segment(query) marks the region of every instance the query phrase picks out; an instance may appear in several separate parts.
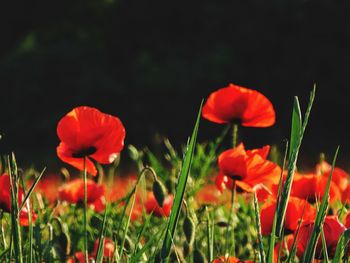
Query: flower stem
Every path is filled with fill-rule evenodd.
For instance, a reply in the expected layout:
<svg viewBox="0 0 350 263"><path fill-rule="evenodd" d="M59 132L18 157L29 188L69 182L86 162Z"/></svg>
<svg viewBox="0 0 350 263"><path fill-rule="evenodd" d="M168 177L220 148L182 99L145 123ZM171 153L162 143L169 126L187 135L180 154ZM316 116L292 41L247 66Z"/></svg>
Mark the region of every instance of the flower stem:
<svg viewBox="0 0 350 263"><path fill-rule="evenodd" d="M234 123L233 122L232 129L232 146L234 149L237 145L238 137L238 124Z"/></svg>
<svg viewBox="0 0 350 263"><path fill-rule="evenodd" d="M84 157L84 169L83 174L84 192L84 214L83 218L84 230L84 251L85 263L88 263L88 246L87 227L87 177L86 158L88 157Z"/></svg>
<svg viewBox="0 0 350 263"><path fill-rule="evenodd" d="M229 217L227 226L226 230L225 247L225 256L235 256L235 239L233 222L234 208L236 192L236 185L235 180L232 187L231 196L231 205L229 213ZM230 240L232 243L230 248L230 250L228 246ZM231 236L229 237L230 232L231 232Z"/></svg>

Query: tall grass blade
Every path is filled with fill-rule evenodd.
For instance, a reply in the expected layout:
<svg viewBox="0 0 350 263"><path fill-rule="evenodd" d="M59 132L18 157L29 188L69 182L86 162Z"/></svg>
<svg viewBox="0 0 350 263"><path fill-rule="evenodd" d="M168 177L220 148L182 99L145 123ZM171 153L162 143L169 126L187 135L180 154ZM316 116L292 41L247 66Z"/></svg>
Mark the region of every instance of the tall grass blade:
<svg viewBox="0 0 350 263"><path fill-rule="evenodd" d="M261 226L259 208L257 196L255 191L254 194L254 203L255 215L255 219L258 237L259 245L260 262L264 263L266 262L264 249L263 244L263 240L261 232Z"/></svg>
<svg viewBox="0 0 350 263"><path fill-rule="evenodd" d="M98 248L96 256L96 263L101 263L103 262L104 250L104 245L106 229L107 214L109 211L110 204L108 202L105 209L102 225L102 226L100 230L99 237L99 241Z"/></svg>
<svg viewBox="0 0 350 263"><path fill-rule="evenodd" d="M296 169L296 165L300 148L304 134L312 107L315 96L315 86L314 89L311 91L308 106L304 118L301 129L300 130L301 116L300 107L299 102L296 96L294 100L292 120L291 138L288 163L288 172L281 195L280 201L277 205L278 216L276 226L276 235L280 236L282 231L285 218L285 215L290 194L292 183L294 177L294 173Z"/></svg>
<svg viewBox="0 0 350 263"><path fill-rule="evenodd" d="M338 146L333 159L331 171L329 176L328 179L325 191L323 196L321 205L316 216L316 221L315 219L313 230L307 246L304 254L303 261L305 263L310 263L314 260L317 243L318 240L321 232L328 207L330 186L335 165L339 149L339 146Z"/></svg>
<svg viewBox="0 0 350 263"><path fill-rule="evenodd" d="M163 244L161 255L162 259L166 259L169 256L173 238L180 213L187 181L191 166L193 154L194 152L199 125L200 119L203 102L202 100L197 117L197 118L189 144L187 146L187 150L183 162L176 190L176 192L170 216L167 227L166 234Z"/></svg>
<svg viewBox="0 0 350 263"><path fill-rule="evenodd" d="M32 185L28 191L28 193L26 193L25 197L19 208L19 212L20 212L26 203L29 199L35 188L39 182L44 173L46 169L46 166L42 171L35 179Z"/></svg>
<svg viewBox="0 0 350 263"><path fill-rule="evenodd" d="M10 181L11 203L11 232L13 239L15 259L16 263L23 263L23 253L22 248L21 231L19 219L18 206L18 191L19 193L18 184L18 173L16 161L14 154L12 152L11 159L8 155L8 166Z"/></svg>
<svg viewBox="0 0 350 263"><path fill-rule="evenodd" d="M341 262L343 257L345 254L345 250L347 250L347 246L349 242L350 238L350 229L347 229L347 230L343 232L339 239L336 249L335 254L333 260L333 262Z"/></svg>

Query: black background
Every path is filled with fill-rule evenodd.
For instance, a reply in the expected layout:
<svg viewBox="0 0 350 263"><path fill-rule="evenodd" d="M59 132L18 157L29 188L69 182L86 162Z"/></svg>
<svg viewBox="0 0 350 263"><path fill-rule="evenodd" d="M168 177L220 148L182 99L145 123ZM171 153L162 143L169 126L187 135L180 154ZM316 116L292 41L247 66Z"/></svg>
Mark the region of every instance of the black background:
<svg viewBox="0 0 350 263"><path fill-rule="evenodd" d="M258 90L267 96L275 106L277 117L276 126L266 129L243 129L242 134L248 147L257 147L267 144L283 145L282 140L289 136L291 111L294 95L298 95L304 110L312 85L317 84L317 96L303 144L300 164L307 166L317 161L319 152L323 151L330 157L339 143L341 145L340 162L344 167L350 155L349 131L350 111L349 107L350 39L350 8L348 0L288 0L200 1L71 0L53 1L36 0L31 1L20 0L16 1L2 1L0 9L0 110L1 154L14 150L23 165L35 163L39 166L61 164L55 154L55 149L59 142L56 133L56 127L58 120L75 106L84 105L94 106L103 111L120 117L127 130L126 144L145 145L152 147L157 143L157 134L168 136L178 148L190 135L201 99L206 97L213 91L231 82ZM199 136L199 141L210 140L221 132L222 126L202 121Z"/></svg>

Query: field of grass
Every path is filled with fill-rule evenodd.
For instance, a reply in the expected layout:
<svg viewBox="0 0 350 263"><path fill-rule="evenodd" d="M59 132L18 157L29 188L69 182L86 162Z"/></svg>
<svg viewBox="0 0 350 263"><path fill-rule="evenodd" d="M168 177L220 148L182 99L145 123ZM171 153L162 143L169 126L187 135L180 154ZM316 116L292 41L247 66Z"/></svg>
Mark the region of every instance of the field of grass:
<svg viewBox="0 0 350 263"><path fill-rule="evenodd" d="M311 90L308 106L302 114L298 98L294 98L291 117L291 134L283 150L269 145L258 145L253 149L246 149L244 145L250 138L240 138L240 126L262 129L275 124L275 112L272 104L265 96L257 91L230 84L211 94L200 106L190 137L180 153L176 150L166 137L163 142L165 151L159 155L146 148L138 149L132 145L124 145L124 138L127 133L120 119L87 106L75 108L59 121L56 131L61 143L57 146L57 157L63 161L61 170L54 174L46 174L45 170L23 169L16 163L15 154L1 157L0 168L0 262L217 262L347 262L350 219L348 212L350 197L350 185L348 173L335 165L339 149L335 145L333 159L327 161L322 153L313 171L298 171L298 154L309 119L315 95L316 89ZM206 142L196 142L202 119L216 123L221 135ZM125 174L119 171L120 155L129 155L134 163L135 171ZM222 143L228 136L232 142L231 148L225 149ZM66 167L75 167L77 173L71 174Z"/></svg>

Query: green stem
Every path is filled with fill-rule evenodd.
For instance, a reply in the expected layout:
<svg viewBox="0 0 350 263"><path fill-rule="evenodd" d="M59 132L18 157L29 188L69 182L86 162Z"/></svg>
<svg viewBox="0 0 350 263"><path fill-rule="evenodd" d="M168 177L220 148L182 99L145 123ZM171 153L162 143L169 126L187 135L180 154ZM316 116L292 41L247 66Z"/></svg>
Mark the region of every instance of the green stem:
<svg viewBox="0 0 350 263"><path fill-rule="evenodd" d="M234 181L231 194L231 206L229 214L229 218L228 223L226 228L225 249L225 254L227 254L230 256L235 256L235 239L233 222L234 206L235 202L236 190L236 186L235 181ZM230 249L228 249L228 245L230 240L232 240L232 244ZM231 236L229 239L230 229L231 231ZM230 228L231 226L231 230Z"/></svg>
<svg viewBox="0 0 350 263"><path fill-rule="evenodd" d="M234 149L237 145L238 137L238 124L234 123L233 122L232 131L232 146Z"/></svg>
<svg viewBox="0 0 350 263"><path fill-rule="evenodd" d="M3 245L3 249L6 250L7 248L7 244L4 231L3 224L3 213L4 212L0 211L0 232Z"/></svg>
<svg viewBox="0 0 350 263"><path fill-rule="evenodd" d="M86 158L88 157L84 157L84 169L83 174L84 192L84 215L83 219L84 229L84 251L85 263L88 263L88 246L87 227L87 177Z"/></svg>

